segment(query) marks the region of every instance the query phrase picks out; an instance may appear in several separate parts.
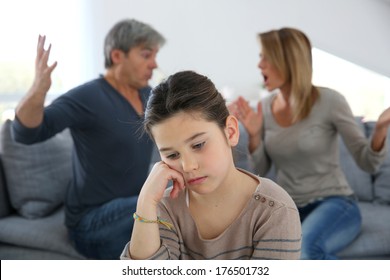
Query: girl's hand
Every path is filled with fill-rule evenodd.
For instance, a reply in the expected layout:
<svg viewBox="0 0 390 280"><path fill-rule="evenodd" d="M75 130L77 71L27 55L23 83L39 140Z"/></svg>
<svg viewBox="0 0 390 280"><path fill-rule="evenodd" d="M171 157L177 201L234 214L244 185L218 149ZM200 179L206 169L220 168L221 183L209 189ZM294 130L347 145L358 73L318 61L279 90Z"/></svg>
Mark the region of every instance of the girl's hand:
<svg viewBox="0 0 390 280"><path fill-rule="evenodd" d="M184 179L181 173L171 168L166 164L162 160L154 165L148 177L143 186L140 194L139 199L144 202L150 203L155 206L156 206L163 196L169 181L173 181L173 187L169 197L176 198L180 191L184 190L185 186Z"/></svg>

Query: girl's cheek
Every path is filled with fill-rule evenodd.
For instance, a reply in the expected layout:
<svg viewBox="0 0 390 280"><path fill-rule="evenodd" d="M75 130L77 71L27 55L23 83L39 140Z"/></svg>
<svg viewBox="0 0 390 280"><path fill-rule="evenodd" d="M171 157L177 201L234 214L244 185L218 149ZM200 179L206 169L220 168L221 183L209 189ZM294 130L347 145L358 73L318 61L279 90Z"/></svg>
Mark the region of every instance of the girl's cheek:
<svg viewBox="0 0 390 280"><path fill-rule="evenodd" d="M175 162L171 163L173 162L166 162L166 163L169 167L170 168L181 173L182 173L182 171L180 167L180 164Z"/></svg>

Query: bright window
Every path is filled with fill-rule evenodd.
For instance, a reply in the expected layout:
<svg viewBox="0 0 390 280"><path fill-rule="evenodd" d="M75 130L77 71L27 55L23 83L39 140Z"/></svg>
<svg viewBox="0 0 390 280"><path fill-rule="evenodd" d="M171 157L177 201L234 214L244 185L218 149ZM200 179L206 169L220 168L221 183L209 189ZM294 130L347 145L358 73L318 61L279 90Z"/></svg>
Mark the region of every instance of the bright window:
<svg viewBox="0 0 390 280"><path fill-rule="evenodd" d="M313 49L313 82L315 85L327 87L335 89L345 96L355 116L364 116L366 120L376 120L384 109L390 106L390 78L379 74L337 57L318 49Z"/></svg>
<svg viewBox="0 0 390 280"><path fill-rule="evenodd" d="M34 78L34 63L36 52L36 46L39 34L47 36L46 46L51 43L52 48L50 65L53 61L58 61L58 65L52 76L52 85L46 101L52 100L55 96L78 83L80 78L80 67L75 63L80 63L80 39L81 33L80 28L82 7L79 0L58 1L44 0L14 0L12 1L0 1L0 26L2 26L2 41L0 45L0 121L2 122L7 118L13 118L14 110L16 105L29 88Z"/></svg>

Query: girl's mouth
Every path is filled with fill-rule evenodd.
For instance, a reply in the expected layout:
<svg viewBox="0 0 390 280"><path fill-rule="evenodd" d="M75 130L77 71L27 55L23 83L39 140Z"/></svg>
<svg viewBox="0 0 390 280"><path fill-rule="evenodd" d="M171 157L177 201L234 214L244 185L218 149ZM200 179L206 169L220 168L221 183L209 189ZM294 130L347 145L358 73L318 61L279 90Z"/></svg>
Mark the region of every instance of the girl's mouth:
<svg viewBox="0 0 390 280"><path fill-rule="evenodd" d="M203 183L207 178L206 176L202 176L204 177L199 177L190 179L186 182L190 185L195 185Z"/></svg>

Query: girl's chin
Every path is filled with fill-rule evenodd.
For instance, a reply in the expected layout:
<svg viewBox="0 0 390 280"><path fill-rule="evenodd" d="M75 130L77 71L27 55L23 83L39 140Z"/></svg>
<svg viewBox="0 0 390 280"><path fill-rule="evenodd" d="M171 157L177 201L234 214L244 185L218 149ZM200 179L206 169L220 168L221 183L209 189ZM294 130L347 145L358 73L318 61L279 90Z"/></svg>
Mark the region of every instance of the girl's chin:
<svg viewBox="0 0 390 280"><path fill-rule="evenodd" d="M206 195L212 192L212 189L209 187L202 185L196 185L192 186L187 186L188 189L193 192L199 195Z"/></svg>

